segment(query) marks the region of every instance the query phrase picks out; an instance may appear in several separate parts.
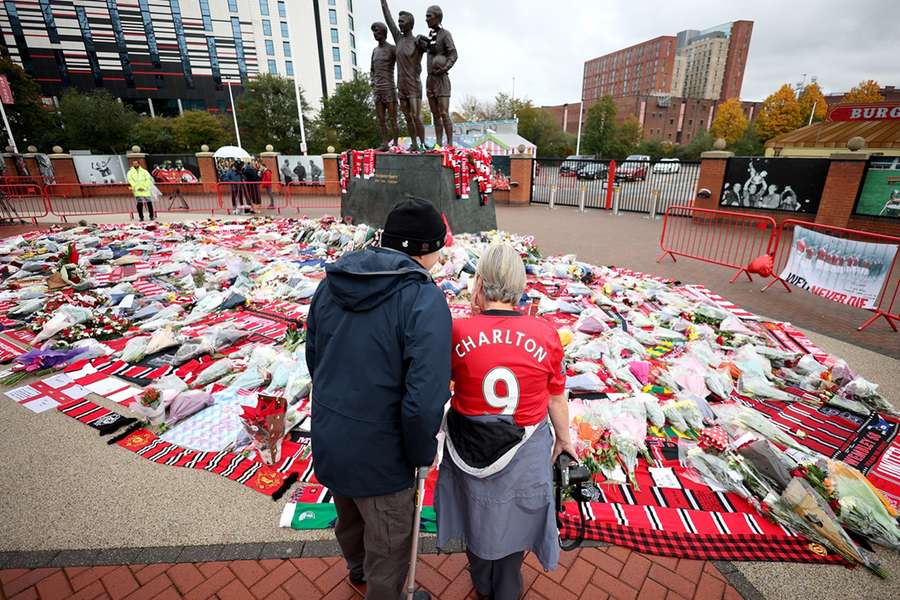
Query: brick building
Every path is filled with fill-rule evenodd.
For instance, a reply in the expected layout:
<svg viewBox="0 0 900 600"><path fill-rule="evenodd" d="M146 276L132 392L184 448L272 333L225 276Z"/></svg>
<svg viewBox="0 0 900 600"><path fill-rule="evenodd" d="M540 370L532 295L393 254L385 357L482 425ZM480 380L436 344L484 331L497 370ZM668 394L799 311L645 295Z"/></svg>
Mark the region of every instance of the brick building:
<svg viewBox="0 0 900 600"><path fill-rule="evenodd" d="M727 23L704 30L684 30L673 36L662 36L586 61L584 65L582 99L589 103L605 96L621 97L626 96L661 95L712 100L722 100L739 97L752 33L753 21L742 20Z"/></svg>
<svg viewBox="0 0 900 600"><path fill-rule="evenodd" d="M578 130L578 124L581 107L581 102L573 102L564 104L552 106L541 106L541 110L550 115L562 130L571 134L576 135Z"/></svg>
<svg viewBox="0 0 900 600"><path fill-rule="evenodd" d="M900 89L897 89L894 85L881 87L880 92L883 97L885 102L900 102ZM829 106L840 104L848 92L842 92L825 95L825 99Z"/></svg>

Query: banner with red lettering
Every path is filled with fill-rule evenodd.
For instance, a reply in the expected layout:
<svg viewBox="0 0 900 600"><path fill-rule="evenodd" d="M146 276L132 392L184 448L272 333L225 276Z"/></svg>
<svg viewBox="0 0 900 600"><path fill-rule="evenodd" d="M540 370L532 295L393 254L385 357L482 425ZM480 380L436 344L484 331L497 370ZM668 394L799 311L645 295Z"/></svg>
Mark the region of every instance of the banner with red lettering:
<svg viewBox="0 0 900 600"><path fill-rule="evenodd" d="M879 295L893 264L898 248L896 244L881 244L843 239L797 226L794 230L792 246L788 262L781 276L786 282L834 301L860 308L877 308Z"/></svg>

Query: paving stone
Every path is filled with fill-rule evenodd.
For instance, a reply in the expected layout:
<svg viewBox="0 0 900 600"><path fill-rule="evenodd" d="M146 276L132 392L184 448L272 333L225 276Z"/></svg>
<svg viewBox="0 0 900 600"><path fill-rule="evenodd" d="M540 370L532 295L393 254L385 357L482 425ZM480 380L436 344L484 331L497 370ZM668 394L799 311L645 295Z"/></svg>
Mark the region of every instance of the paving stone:
<svg viewBox="0 0 900 600"><path fill-rule="evenodd" d="M48 566L58 567L75 566L84 566L98 564L96 560L98 553L96 550L62 550L55 555Z"/></svg>
<svg viewBox="0 0 900 600"><path fill-rule="evenodd" d="M441 575L426 563L420 561L417 566L415 575L417 584L425 588L434 596L439 596L449 584L449 580Z"/></svg>
<svg viewBox="0 0 900 600"><path fill-rule="evenodd" d="M126 566L121 566L104 575L101 580L108 595L114 600L121 600L139 588L141 586L134 577L130 570Z"/></svg>
<svg viewBox="0 0 900 600"><path fill-rule="evenodd" d="M292 577L297 571L293 564L289 561L285 561L279 566L267 574L249 589L258 598L266 598L275 591L275 589Z"/></svg>
<svg viewBox="0 0 900 600"><path fill-rule="evenodd" d="M171 579L165 574L161 574L156 577L125 598L125 600L154 600L165 590L173 587Z"/></svg>
<svg viewBox="0 0 900 600"><path fill-rule="evenodd" d="M100 595L105 593L105 589L101 581L95 579L95 581L84 587L67 598L67 600L91 600L98 597Z"/></svg>
<svg viewBox="0 0 900 600"><path fill-rule="evenodd" d="M194 588L205 582L207 579L197 568L194 564L184 563L174 565L167 570L167 574L178 589L181 594L185 594Z"/></svg>
<svg viewBox="0 0 900 600"><path fill-rule="evenodd" d="M35 585L40 581L56 572L61 572L61 569L49 568L37 568L19 576L12 581L3 585L3 591L8 596L13 596Z"/></svg>
<svg viewBox="0 0 900 600"><path fill-rule="evenodd" d="M47 567L51 564L58 551L18 551L16 552L6 552L0 553L0 568L6 569L17 568L24 568L31 569Z"/></svg>
<svg viewBox="0 0 900 600"><path fill-rule="evenodd" d="M115 548L99 550L95 556L92 564L99 565L111 565L132 564L141 562L140 558L146 549L142 548Z"/></svg>
<svg viewBox="0 0 900 600"><path fill-rule="evenodd" d="M673 590L683 596L689 598L693 596L695 585L691 582L670 570L663 567L658 564L653 564L650 569L648 576L669 589Z"/></svg>
<svg viewBox="0 0 900 600"><path fill-rule="evenodd" d="M662 585L649 578L644 580L643 584L640 589L636 600L665 600L668 590ZM705 597L703 600L707 600Z"/></svg>
<svg viewBox="0 0 900 600"><path fill-rule="evenodd" d="M69 581L64 572L60 570L43 579L35 585L38 595L42 598L65 598L73 593L72 587L70 586Z"/></svg>
<svg viewBox="0 0 900 600"><path fill-rule="evenodd" d="M320 558L339 556L341 555L341 550L339 545L336 540L306 542L303 547L301 558L314 557L322 557Z"/></svg>
<svg viewBox="0 0 900 600"><path fill-rule="evenodd" d="M181 563L193 563L215 561L219 560L223 547L222 545L204 545L200 546L185 546L174 562Z"/></svg>
<svg viewBox="0 0 900 600"><path fill-rule="evenodd" d="M722 600L726 585L721 581L708 574L703 575L697 584L694 594L696 598L704 600Z"/></svg>
<svg viewBox="0 0 900 600"><path fill-rule="evenodd" d="M235 579L234 574L228 569L222 569L183 596L187 600L204 600L210 597Z"/></svg>
<svg viewBox="0 0 900 600"><path fill-rule="evenodd" d="M10 600L37 600L39 597L37 592L34 587L30 587L10 598Z"/></svg>
<svg viewBox="0 0 900 600"><path fill-rule="evenodd" d="M220 600L256 600L249 590L238 580L234 580L218 591L217 595Z"/></svg>
<svg viewBox="0 0 900 600"><path fill-rule="evenodd" d="M604 591L617 600L634 600L637 595L637 590L618 579L611 576L601 569L597 569L592 576L591 583L598 588Z"/></svg>
<svg viewBox="0 0 900 600"><path fill-rule="evenodd" d="M228 561L241 560L255 560L259 558L260 552L264 544L258 543L249 543L245 544L232 544L224 546L218 560Z"/></svg>
<svg viewBox="0 0 900 600"><path fill-rule="evenodd" d="M28 572L28 569L21 568L19 569L6 569L0 570L0 584L5 584L10 582L22 575Z"/></svg>
<svg viewBox="0 0 900 600"><path fill-rule="evenodd" d="M105 575L118 569L118 566L94 566L69 579L73 587L76 591L81 589L98 580Z"/></svg>
<svg viewBox="0 0 900 600"><path fill-rule="evenodd" d="M677 567L675 571L678 574L695 583L699 580L704 570L705 561L700 560L680 559Z"/></svg>
<svg viewBox="0 0 900 600"><path fill-rule="evenodd" d="M271 543L262 545L259 556L260 559L272 559L277 558L281 559L298 558L302 556L304 544L301 542L281 542L277 543Z"/></svg>
<svg viewBox="0 0 900 600"><path fill-rule="evenodd" d="M549 599L554 600L573 600L579 597L562 587L556 582L545 576L539 576L531 586L530 590L535 591Z"/></svg>
<svg viewBox="0 0 900 600"><path fill-rule="evenodd" d="M230 563L229 567L244 586L250 587L266 575L267 571L254 560L235 561Z"/></svg>
<svg viewBox="0 0 900 600"><path fill-rule="evenodd" d="M208 578L212 576L217 571L228 566L229 562L227 561L216 561L212 562L201 563L196 565L197 567L203 575L203 576Z"/></svg>
<svg viewBox="0 0 900 600"><path fill-rule="evenodd" d="M163 546L159 547L150 547L144 548L137 558L137 562L148 564L161 563L174 563L184 549L182 546Z"/></svg>
<svg viewBox="0 0 900 600"><path fill-rule="evenodd" d="M160 564L149 565L145 566L134 574L136 578L141 585L144 585L159 575L166 572L172 565L172 563L158 563Z"/></svg>
<svg viewBox="0 0 900 600"><path fill-rule="evenodd" d="M571 565L565 578L563 579L562 584L566 589L579 596L590 581L596 567L585 560L581 558L577 558Z"/></svg>
<svg viewBox="0 0 900 600"><path fill-rule="evenodd" d="M349 600L358 599L358 596L353 588L346 581L342 581L332 589L329 593L324 596L322 600Z"/></svg>
<svg viewBox="0 0 900 600"><path fill-rule="evenodd" d="M619 575L620 579L631 587L637 590L640 589L644 580L647 576L652 564L646 557L638 553L632 552Z"/></svg>
<svg viewBox="0 0 900 600"><path fill-rule="evenodd" d="M323 574L316 578L313 582L316 586L323 594L327 594L343 580L348 574L346 565L342 563L333 563Z"/></svg>

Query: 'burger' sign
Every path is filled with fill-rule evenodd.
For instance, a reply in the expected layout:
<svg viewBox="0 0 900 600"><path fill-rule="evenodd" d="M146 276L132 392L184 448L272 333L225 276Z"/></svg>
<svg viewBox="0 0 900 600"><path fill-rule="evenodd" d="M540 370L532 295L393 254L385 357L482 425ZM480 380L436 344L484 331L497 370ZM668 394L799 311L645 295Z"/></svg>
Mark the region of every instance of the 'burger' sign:
<svg viewBox="0 0 900 600"><path fill-rule="evenodd" d="M900 120L900 103L879 103L875 104L857 104L839 105L831 109L828 115L828 120L833 121L871 121Z"/></svg>

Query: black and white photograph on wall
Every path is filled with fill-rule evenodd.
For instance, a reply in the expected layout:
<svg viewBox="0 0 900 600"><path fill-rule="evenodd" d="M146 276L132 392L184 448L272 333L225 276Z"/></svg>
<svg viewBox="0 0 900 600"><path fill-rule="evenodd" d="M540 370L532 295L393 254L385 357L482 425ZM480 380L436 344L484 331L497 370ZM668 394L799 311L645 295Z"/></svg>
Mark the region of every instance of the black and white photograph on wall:
<svg viewBox="0 0 900 600"><path fill-rule="evenodd" d="M286 184L295 184L302 183L309 184L322 183L324 180L324 164L321 156L280 155L278 160L280 177L282 182Z"/></svg>
<svg viewBox="0 0 900 600"><path fill-rule="evenodd" d="M729 158L720 204L721 207L750 208L813 214L817 212L829 166L829 160L812 158L754 158Z"/></svg>
<svg viewBox="0 0 900 600"><path fill-rule="evenodd" d="M72 156L80 184L102 184L125 183L124 157L117 155L95 155L86 154Z"/></svg>

